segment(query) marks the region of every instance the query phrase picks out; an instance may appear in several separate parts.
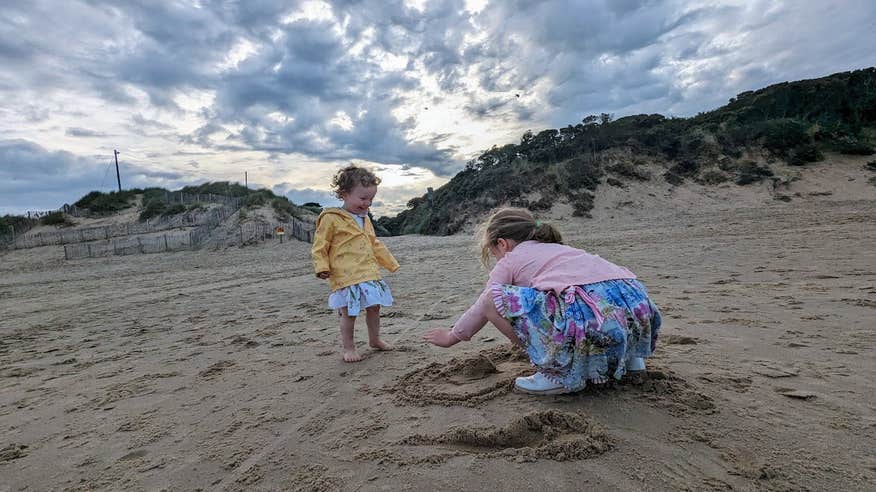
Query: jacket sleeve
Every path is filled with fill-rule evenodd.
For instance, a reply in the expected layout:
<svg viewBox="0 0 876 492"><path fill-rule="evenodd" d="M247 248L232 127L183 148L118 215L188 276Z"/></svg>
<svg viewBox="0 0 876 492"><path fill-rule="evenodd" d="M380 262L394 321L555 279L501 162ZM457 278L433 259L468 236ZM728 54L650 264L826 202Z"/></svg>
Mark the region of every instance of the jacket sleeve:
<svg viewBox="0 0 876 492"><path fill-rule="evenodd" d="M365 230L367 235L371 242L373 253L379 265L391 272L394 272L398 270L400 266L398 262L381 241L377 239L373 225L370 218L365 218Z"/></svg>
<svg viewBox="0 0 876 492"><path fill-rule="evenodd" d="M329 253L331 246L331 240L334 230L334 221L326 215L318 219L316 230L314 234L313 242L311 250L315 273L330 271Z"/></svg>
<svg viewBox="0 0 876 492"><path fill-rule="evenodd" d="M398 262L389 251L383 243L374 236L371 236L371 240L374 253L379 265L391 272L397 271L400 267Z"/></svg>

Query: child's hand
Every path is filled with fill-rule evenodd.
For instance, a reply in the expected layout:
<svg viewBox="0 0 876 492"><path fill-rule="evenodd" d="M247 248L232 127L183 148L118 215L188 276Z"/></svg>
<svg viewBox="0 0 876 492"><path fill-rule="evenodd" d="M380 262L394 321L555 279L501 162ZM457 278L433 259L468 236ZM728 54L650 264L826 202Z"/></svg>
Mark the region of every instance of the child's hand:
<svg viewBox="0 0 876 492"><path fill-rule="evenodd" d="M328 271L322 271L324 272L320 272L316 273L316 276L321 279L328 279L330 276L330 272Z"/></svg>
<svg viewBox="0 0 876 492"><path fill-rule="evenodd" d="M439 328L435 328L426 333L423 338L427 341L437 346L446 348L454 345L460 341L460 339L453 335L451 331Z"/></svg>

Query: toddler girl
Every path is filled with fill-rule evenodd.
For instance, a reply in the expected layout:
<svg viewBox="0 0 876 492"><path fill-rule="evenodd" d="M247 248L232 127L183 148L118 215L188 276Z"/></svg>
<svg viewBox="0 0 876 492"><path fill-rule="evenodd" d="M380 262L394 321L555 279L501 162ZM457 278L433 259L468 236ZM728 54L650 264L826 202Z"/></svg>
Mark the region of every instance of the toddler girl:
<svg viewBox="0 0 876 492"><path fill-rule="evenodd" d="M535 220L529 212L523 209L503 208L494 213L481 228L481 254L485 266L491 254L498 260L491 272L486 288L476 302L449 330L433 329L425 335L425 340L442 347L449 347L463 340L468 340L489 321L514 343L524 347L537 372L533 376L517 378L516 387L521 391L534 394L557 394L573 392L584 388L587 382L602 383L611 378L619 379L627 371L641 371L645 369L643 358L652 355L661 324L659 311L649 298L645 288L631 271L582 250L563 245L560 233L552 226Z"/></svg>
<svg viewBox="0 0 876 492"><path fill-rule="evenodd" d="M388 285L382 279L379 272L381 266L392 272L398 270L399 264L385 246L378 240L368 215L368 211L375 196L380 179L369 170L351 165L337 172L332 181L332 190L343 202L343 208L326 208L318 218L312 248L312 255L316 276L321 279L328 279L332 290L328 301L329 307L339 311L343 361L356 362L362 360L356 349L353 333L356 317L364 308L370 346L379 350L392 350L391 346L379 339L380 306L392 306L393 299Z"/></svg>

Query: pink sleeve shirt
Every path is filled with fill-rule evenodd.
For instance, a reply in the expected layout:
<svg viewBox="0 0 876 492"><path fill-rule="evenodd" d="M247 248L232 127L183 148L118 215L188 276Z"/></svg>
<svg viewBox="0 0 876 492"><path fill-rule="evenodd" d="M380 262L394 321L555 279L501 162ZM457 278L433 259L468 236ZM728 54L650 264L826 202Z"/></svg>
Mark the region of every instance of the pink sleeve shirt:
<svg viewBox="0 0 876 492"><path fill-rule="evenodd" d="M492 270L485 289L474 304L462 315L452 328L453 335L462 340L468 340L486 324L488 312L496 310L491 287L497 285L513 285L533 288L544 291L553 291L558 295L568 287L588 284L617 279L632 279L637 278L630 270L612 263L598 256L576 248L559 244L527 241L521 243L499 260Z"/></svg>

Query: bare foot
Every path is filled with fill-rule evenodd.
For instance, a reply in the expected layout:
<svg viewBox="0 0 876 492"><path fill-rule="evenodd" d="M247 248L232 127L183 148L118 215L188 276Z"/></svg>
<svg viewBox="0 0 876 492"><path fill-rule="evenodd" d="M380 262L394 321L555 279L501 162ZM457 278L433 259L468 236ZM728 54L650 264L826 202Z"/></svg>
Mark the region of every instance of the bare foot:
<svg viewBox="0 0 876 492"><path fill-rule="evenodd" d="M394 349L392 346L378 339L378 340L369 342L370 346L376 349L383 351L390 351Z"/></svg>
<svg viewBox="0 0 876 492"><path fill-rule="evenodd" d="M348 350L344 349L342 352L344 362L349 362L349 363L362 361L364 357L363 357L354 349Z"/></svg>

